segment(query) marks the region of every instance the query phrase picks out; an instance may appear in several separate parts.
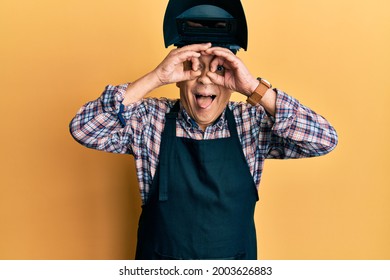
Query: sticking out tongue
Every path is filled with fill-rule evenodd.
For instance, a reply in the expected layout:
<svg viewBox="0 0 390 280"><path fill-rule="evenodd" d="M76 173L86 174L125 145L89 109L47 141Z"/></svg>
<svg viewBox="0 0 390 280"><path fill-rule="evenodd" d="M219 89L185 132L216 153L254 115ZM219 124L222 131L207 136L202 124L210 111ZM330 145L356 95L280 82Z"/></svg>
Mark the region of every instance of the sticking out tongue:
<svg viewBox="0 0 390 280"><path fill-rule="evenodd" d="M196 95L196 100L197 104L200 108L205 109L209 107L213 101L215 97L213 96L206 96Z"/></svg>

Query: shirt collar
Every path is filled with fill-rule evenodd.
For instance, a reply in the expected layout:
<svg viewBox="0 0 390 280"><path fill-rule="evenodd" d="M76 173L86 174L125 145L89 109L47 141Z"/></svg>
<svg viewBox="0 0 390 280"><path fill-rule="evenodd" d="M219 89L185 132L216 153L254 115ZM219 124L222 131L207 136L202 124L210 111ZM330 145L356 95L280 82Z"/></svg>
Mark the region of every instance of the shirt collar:
<svg viewBox="0 0 390 280"><path fill-rule="evenodd" d="M185 120L184 121L185 123L188 128L194 128L199 129L199 125L196 123L194 119L190 117L186 110L181 105L181 109L179 115L179 119ZM212 125L212 126L216 126L221 129L223 126L225 122L226 116L225 118L226 107L221 114L214 122Z"/></svg>

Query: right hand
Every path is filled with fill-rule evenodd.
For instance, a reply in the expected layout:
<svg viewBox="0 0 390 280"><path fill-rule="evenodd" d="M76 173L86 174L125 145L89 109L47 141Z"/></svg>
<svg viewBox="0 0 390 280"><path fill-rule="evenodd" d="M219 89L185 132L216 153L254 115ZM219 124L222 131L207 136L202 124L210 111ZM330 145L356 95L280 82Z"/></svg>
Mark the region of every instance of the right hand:
<svg viewBox="0 0 390 280"><path fill-rule="evenodd" d="M197 44L189 45L179 48L172 50L158 66L153 71L157 76L162 85L184 81L194 79L201 75L201 71L198 70L199 62L198 58L201 56L201 53L211 47L211 43L207 43L203 44ZM183 63L187 61L191 62L191 69L185 69Z"/></svg>

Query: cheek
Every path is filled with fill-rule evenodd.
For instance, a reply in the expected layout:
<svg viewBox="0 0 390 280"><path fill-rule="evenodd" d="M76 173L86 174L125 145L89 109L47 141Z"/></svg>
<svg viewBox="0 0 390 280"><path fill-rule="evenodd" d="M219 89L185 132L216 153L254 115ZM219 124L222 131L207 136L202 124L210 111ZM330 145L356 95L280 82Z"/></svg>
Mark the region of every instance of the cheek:
<svg viewBox="0 0 390 280"><path fill-rule="evenodd" d="M183 83L184 84L180 84L179 89L180 87L180 101L183 106L187 112L190 110L191 98L188 86L187 85Z"/></svg>
<svg viewBox="0 0 390 280"><path fill-rule="evenodd" d="M232 92L228 91L221 91L220 94L221 97L220 102L222 104L227 104L229 102Z"/></svg>
<svg viewBox="0 0 390 280"><path fill-rule="evenodd" d="M180 90L180 98L185 98L183 99L189 100L192 95L192 86L191 81L185 81L187 82L182 82L178 83L178 86Z"/></svg>

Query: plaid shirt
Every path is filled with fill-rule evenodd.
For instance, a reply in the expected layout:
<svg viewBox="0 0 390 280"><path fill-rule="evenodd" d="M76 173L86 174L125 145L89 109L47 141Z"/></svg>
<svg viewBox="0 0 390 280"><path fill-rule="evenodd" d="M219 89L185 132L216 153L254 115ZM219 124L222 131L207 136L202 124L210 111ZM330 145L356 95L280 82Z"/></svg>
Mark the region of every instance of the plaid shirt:
<svg viewBox="0 0 390 280"><path fill-rule="evenodd" d="M122 104L127 85L107 86L102 95L96 100L87 103L80 109L70 124L70 131L76 141L89 148L115 153L130 154L134 156L141 197L143 204L147 201L152 180L158 164L161 137L165 122L165 115L173 106L176 100L172 100L164 98L146 98L124 108ZM302 105L295 99L281 91L275 89L277 93L276 110L276 117L269 116L262 106L252 106L243 102L229 102L228 106L233 112L235 119L240 142L255 184L259 186L265 158L280 159L310 157L323 155L334 149L338 141L336 131L325 119L308 108ZM203 132L182 107L176 123L176 136L201 140L222 138L230 136L224 112L215 123Z"/></svg>

